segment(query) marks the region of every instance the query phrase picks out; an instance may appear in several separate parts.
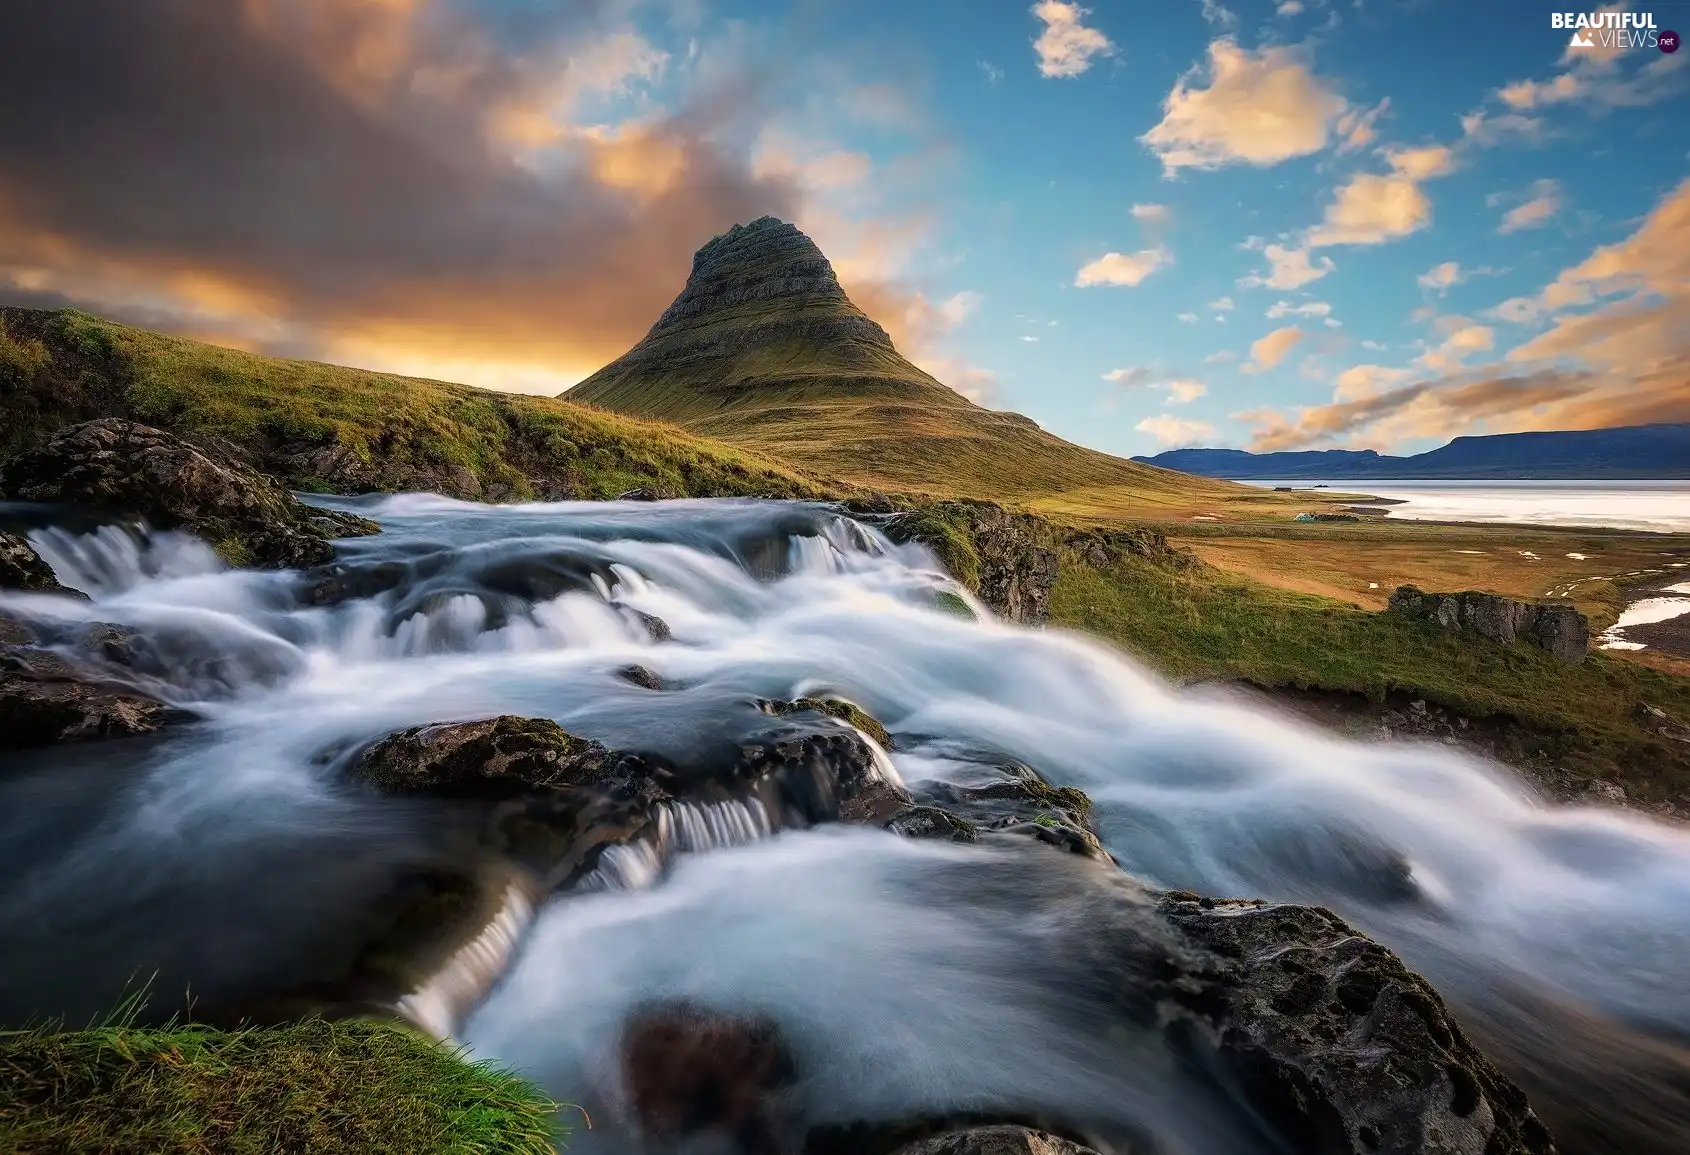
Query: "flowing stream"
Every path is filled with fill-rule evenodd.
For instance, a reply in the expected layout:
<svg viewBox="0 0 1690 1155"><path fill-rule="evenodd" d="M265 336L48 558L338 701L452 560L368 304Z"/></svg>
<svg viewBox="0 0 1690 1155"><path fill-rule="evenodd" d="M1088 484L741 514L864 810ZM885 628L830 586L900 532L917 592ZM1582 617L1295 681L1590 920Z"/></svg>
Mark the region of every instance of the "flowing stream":
<svg viewBox="0 0 1690 1155"><path fill-rule="evenodd" d="M611 747L656 751L680 765L708 759L758 719L754 700L832 692L861 705L895 737L887 777L961 783L1010 758L1093 797L1102 840L1128 874L1151 886L1329 905L1399 951L1457 1005L1521 1038L1556 1006L1581 1030L1673 1048L1690 1036L1690 833L1626 812L1548 806L1505 770L1444 749L1340 740L1231 698L1173 688L1112 649L1069 633L958 617L934 595L957 590L927 555L819 504L735 501L487 506L412 495L336 503L381 521L383 534L340 543L344 574L329 595L301 574L230 571L190 537L38 527L31 538L64 581L92 598L0 593L0 609L50 631L101 621L135 628L143 652L114 674L198 716L152 737L7 755L0 807L0 1023L42 1015L95 1016L146 975L156 1010L239 1001L323 978L344 962L394 878L462 858L478 819L465 802L380 797L345 778L338 755L402 726L506 714L542 716ZM1010 1104L1199 1155L1257 1150L1141 1037L1093 1030L1098 998L1077 971L1100 873L1054 851L908 841L864 826L784 830L753 803L676 808L659 846L625 846L562 898L504 888L485 932L415 996L413 1017L534 1074L560 1099L592 1106L598 1126L570 1150L623 1151L610 1056L622 1019L653 996L683 996L775 1016L793 1037L806 1075L799 1110L812 1122ZM1625 1094L1620 1073L1596 1068L1583 1092ZM657 692L616 675L633 662L662 678Z"/></svg>

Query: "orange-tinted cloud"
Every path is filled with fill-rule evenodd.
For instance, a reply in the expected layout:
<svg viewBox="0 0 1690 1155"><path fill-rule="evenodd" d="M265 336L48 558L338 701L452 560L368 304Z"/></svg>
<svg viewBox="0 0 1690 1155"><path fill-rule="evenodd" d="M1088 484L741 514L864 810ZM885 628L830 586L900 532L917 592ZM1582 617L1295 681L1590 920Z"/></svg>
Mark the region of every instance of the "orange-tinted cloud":
<svg viewBox="0 0 1690 1155"><path fill-rule="evenodd" d="M674 63L618 21L622 6L596 2L511 9L516 25L484 26L438 0L90 0L83 4L0 5L7 66L0 69L0 298L22 304L75 304L140 324L210 335L256 348L555 392L632 345L683 286L696 247L728 226L769 212L808 225L819 189L860 181L866 159L842 152L796 172L757 166L750 141L786 111L773 92L784 77L734 62L690 74L683 101L611 126L583 123L582 102L649 86ZM833 252L849 285L899 315L921 298L872 265L853 279L852 252Z"/></svg>

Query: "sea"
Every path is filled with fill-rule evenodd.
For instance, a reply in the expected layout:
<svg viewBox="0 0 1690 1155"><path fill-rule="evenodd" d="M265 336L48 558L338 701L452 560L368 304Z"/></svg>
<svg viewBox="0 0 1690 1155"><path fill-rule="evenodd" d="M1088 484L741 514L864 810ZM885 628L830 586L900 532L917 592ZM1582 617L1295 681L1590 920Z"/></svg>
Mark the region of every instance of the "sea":
<svg viewBox="0 0 1690 1155"><path fill-rule="evenodd" d="M1561 481L1509 480L1320 481L1248 480L1241 483L1267 488L1289 486L1302 491L1321 485L1338 492L1359 493L1403 503L1390 506L1390 517L1401 519L1556 525L1665 532L1690 532L1690 480Z"/></svg>

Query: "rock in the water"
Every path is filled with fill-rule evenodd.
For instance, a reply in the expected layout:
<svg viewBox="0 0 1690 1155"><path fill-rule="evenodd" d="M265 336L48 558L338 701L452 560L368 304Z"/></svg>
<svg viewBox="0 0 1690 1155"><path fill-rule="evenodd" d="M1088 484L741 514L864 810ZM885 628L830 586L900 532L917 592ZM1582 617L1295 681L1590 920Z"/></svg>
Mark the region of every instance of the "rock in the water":
<svg viewBox="0 0 1690 1155"><path fill-rule="evenodd" d="M1010 513L992 503L949 500L897 515L886 521L885 532L895 542L917 541L931 549L951 575L969 587L1000 616L1025 624L1040 624L1048 618L1050 593L1058 572L1058 555L1043 541L1042 524L1035 518Z"/></svg>
<svg viewBox="0 0 1690 1155"><path fill-rule="evenodd" d="M1210 1028L1175 1036L1203 1062L1216 1061L1244 1097L1299 1155L1550 1155L1555 1145L1524 1097L1470 1042L1431 986L1385 949L1321 908L1215 901L1178 891L1165 896L1158 909L1195 945L1219 958L1211 995L1197 1003Z"/></svg>
<svg viewBox="0 0 1690 1155"><path fill-rule="evenodd" d="M1519 639L1539 646L1566 662L1580 662L1589 651L1589 620L1570 604L1528 602L1476 591L1442 594L1427 593L1409 584L1395 589L1389 597L1387 611L1425 621L1446 630L1471 633L1505 645Z"/></svg>
<svg viewBox="0 0 1690 1155"><path fill-rule="evenodd" d="M58 592L63 590L50 567L35 551L25 538L0 531L0 589L46 592Z"/></svg>
<svg viewBox="0 0 1690 1155"><path fill-rule="evenodd" d="M1019 1126L1001 1125L974 1128L931 1137L898 1149L893 1155L1097 1155L1092 1149L1053 1135Z"/></svg>
<svg viewBox="0 0 1690 1155"><path fill-rule="evenodd" d="M659 1003L636 1012L624 1028L620 1049L620 1067L630 1113L641 1132L650 1139L670 1141L712 1133L733 1141L745 1155L778 1155L777 1122L771 1110L770 1097L796 1079L794 1060L776 1022L758 1016L725 1014L683 1001Z"/></svg>
<svg viewBox="0 0 1690 1155"><path fill-rule="evenodd" d="M54 653L9 647L0 649L0 749L20 749L74 741L128 736L155 731L177 716L175 709L131 691L113 688L91 680Z"/></svg>
<svg viewBox="0 0 1690 1155"><path fill-rule="evenodd" d="M813 711L847 723L873 740L884 750L893 749L893 740L880 722L855 704L837 698L804 698L790 701L778 701L766 700L758 703L764 711L776 716L785 716L796 712Z"/></svg>
<svg viewBox="0 0 1690 1155"><path fill-rule="evenodd" d="M476 721L415 727L391 735L365 752L359 766L361 774L383 791L497 796L535 790L569 789L594 783L613 771L622 758L598 743L574 736L550 720L507 715Z"/></svg>
<svg viewBox="0 0 1690 1155"><path fill-rule="evenodd" d="M104 418L63 429L44 445L13 458L0 477L0 492L24 501L70 504L119 516L143 518L156 529L184 529L205 539L233 564L280 568L325 564L333 558L332 537L376 532L375 523L346 514L309 509L275 482L245 466L200 449L171 433L116 418Z"/></svg>
<svg viewBox="0 0 1690 1155"><path fill-rule="evenodd" d="M649 690L658 691L663 689L661 678L654 672L644 665L633 664L614 670L614 676L623 681Z"/></svg>
<svg viewBox="0 0 1690 1155"><path fill-rule="evenodd" d="M898 813L885 823L885 828L901 836L910 838L944 840L969 843L977 841L978 835L971 824L946 810L929 806L911 806Z"/></svg>

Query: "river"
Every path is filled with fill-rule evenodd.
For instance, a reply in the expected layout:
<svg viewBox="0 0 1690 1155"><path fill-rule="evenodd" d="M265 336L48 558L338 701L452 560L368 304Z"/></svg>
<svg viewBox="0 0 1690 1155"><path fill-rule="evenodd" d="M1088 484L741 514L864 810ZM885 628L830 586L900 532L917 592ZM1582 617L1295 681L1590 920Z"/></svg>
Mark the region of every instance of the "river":
<svg viewBox="0 0 1690 1155"><path fill-rule="evenodd" d="M1112 649L1071 633L963 618L935 607L935 591L955 589L920 546L899 546L825 505L731 500L493 506L413 495L337 503L381 521L383 534L341 542L343 561L370 580L333 604L314 604L298 574L233 571L188 537L39 529L31 540L87 602L43 594L0 594L0 608L35 623L118 622L148 639L144 661L113 671L199 716L162 736L13 755L0 787L0 1020L96 1014L147 974L160 1014L193 999L231 1002L323 976L361 931L366 907L395 877L459 855L468 816L459 803L380 798L346 778L340 754L401 726L509 713L546 717L605 744L698 759L752 722L754 699L836 691L879 717L896 739L889 771L906 781L962 780L1012 758L1093 796L1102 840L1128 873L1153 886L1327 904L1396 948L1457 1003L1525 1028L1510 991L1567 1006L1620 1037L1690 1038L1690 832L1621 811L1547 806L1507 770L1447 750L1342 740L1225 697L1175 689ZM1254 1151L1132 1035L1097 1029L1107 1011L1082 980L1085 884L1064 871L1069 856L909 841L865 827L787 831L753 820L698 827L692 853L594 892L564 895L506 926L515 960L484 1003L446 1004L443 1025L481 1055L520 1064L559 1097L616 1118L608 1057L627 1012L658 994L754 1008L783 1022L816 1074L804 1109L812 1121L1011 1100L1156 1136L1164 1151L1219 1155ZM1622 1097L1620 1073L1592 1054L1580 1090L1592 1101ZM626 1151L613 1121L572 1143L572 1151ZM633 661L661 675L660 693L616 676ZM1546 1062L1585 1062L1561 1039ZM663 619L672 635L660 641L639 615Z"/></svg>

